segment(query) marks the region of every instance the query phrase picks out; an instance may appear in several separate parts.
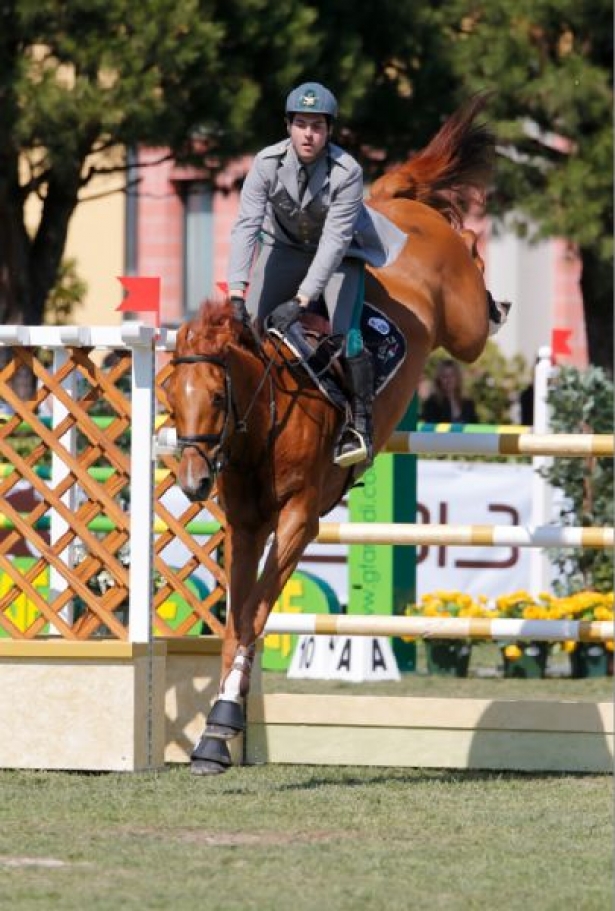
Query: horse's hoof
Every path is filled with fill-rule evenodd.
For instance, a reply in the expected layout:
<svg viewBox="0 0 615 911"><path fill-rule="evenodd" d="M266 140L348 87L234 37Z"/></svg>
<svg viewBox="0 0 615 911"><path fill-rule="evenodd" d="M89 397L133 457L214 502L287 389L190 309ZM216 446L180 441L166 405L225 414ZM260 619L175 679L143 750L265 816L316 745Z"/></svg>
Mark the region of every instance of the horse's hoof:
<svg viewBox="0 0 615 911"><path fill-rule="evenodd" d="M218 774L225 771L232 765L232 761L229 749L225 741L220 739L212 738L206 732L190 756L192 773L201 775Z"/></svg>
<svg viewBox="0 0 615 911"><path fill-rule="evenodd" d="M214 704L207 718L205 734L209 737L225 741L237 736L245 731L245 720L242 706L230 700L218 699Z"/></svg>
<svg viewBox="0 0 615 911"><path fill-rule="evenodd" d="M219 775L228 771L229 766L225 764L206 760L195 760L191 762L191 774L201 776Z"/></svg>

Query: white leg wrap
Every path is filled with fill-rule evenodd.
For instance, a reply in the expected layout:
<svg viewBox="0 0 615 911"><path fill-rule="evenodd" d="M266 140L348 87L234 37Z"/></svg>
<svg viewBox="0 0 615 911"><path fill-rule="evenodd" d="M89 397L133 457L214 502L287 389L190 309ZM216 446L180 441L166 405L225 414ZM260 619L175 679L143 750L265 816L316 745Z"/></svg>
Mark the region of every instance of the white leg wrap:
<svg viewBox="0 0 615 911"><path fill-rule="evenodd" d="M244 690L246 679L249 685L252 662L250 658L246 655L237 654L234 659L233 664L229 673L225 679L220 692L219 699L236 702L241 704L243 702L242 687L242 681L244 684Z"/></svg>

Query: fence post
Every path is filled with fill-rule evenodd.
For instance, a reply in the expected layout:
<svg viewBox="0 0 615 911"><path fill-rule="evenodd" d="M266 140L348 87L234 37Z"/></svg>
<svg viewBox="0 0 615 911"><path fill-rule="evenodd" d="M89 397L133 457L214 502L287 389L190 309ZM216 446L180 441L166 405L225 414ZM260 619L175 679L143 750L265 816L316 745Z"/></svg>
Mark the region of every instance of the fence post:
<svg viewBox="0 0 615 911"><path fill-rule="evenodd" d="M544 434L549 431L549 409L547 404L548 382L553 371L551 349L547 345L539 349L537 362L534 373L534 420L533 433ZM541 471L552 463L551 457L537 456L532 459L533 474L532 481L532 502L531 525L536 526L546 525L552 520L552 489L547 480L541 475ZM552 572L550 562L543 549L531 550L530 561L530 591L534 596L550 588Z"/></svg>
<svg viewBox="0 0 615 911"><path fill-rule="evenodd" d="M153 456L155 359L154 340L154 329L139 323L126 323L122 328L122 338L132 347L131 454L131 482L130 551L131 557L129 579L129 642L150 643L152 636L153 550L153 523L154 519L153 500L154 467Z"/></svg>

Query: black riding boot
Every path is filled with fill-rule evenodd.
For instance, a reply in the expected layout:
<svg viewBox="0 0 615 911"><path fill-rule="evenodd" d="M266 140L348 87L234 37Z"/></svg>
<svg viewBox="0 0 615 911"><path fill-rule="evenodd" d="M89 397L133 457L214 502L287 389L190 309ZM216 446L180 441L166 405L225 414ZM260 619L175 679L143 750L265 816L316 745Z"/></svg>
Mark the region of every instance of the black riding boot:
<svg viewBox="0 0 615 911"><path fill-rule="evenodd" d="M363 349L360 353L346 359L346 374L351 393L350 404L353 418L343 427L335 446L334 455L334 463L342 467L347 467L360 462L366 462L369 467L373 461L372 405L374 396L374 372L372 358L369 352Z"/></svg>

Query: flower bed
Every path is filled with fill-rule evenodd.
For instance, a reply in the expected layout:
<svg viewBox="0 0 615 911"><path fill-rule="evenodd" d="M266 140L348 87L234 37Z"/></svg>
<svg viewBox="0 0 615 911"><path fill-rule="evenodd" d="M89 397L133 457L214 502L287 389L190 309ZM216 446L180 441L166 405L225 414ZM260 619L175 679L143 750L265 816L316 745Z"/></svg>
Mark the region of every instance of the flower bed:
<svg viewBox="0 0 615 911"><path fill-rule="evenodd" d="M407 615L430 617L500 618L589 621L594 620L613 620L613 593L606 594L586 591L563 597L542 593L536 599L523 590L499 597L491 605L483 595L475 598L463 593L452 591L437 591L423 596L418 603L409 605L406 610ZM601 676L613 673L613 641L602 643L584 643L572 641L552 643L520 641L500 641L504 674L508 677L545 677L549 653L560 650L570 656L571 677ZM466 676L472 644L471 640L441 640L427 640L425 644L428 654L428 670L432 673L452 673L458 676Z"/></svg>

